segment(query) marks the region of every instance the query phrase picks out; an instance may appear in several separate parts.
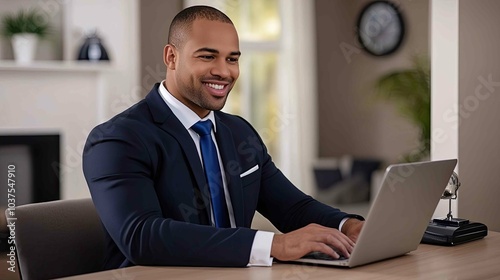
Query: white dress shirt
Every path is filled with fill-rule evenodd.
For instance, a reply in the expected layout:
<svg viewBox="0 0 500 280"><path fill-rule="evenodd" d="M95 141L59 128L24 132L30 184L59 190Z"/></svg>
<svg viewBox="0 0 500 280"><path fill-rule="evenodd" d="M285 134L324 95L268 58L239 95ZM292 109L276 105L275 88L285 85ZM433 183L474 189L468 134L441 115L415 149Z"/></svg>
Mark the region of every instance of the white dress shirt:
<svg viewBox="0 0 500 280"><path fill-rule="evenodd" d="M164 81L163 80L159 87L159 92L162 98L189 133L194 142L198 152L202 166L203 166L203 162L200 147L200 137L191 127L196 123L201 120L203 121L208 119L212 121L213 125L213 130L211 135L216 147L222 177L226 203L227 205L231 227L236 227L233 209L228 190L225 176L225 172L214 132L216 132L216 124L213 110L206 117L202 119L189 108L170 94L164 85ZM257 231L252 246L248 266L271 266L273 258L270 257L270 254L274 232ZM214 224L213 212L211 208L210 211L212 224Z"/></svg>

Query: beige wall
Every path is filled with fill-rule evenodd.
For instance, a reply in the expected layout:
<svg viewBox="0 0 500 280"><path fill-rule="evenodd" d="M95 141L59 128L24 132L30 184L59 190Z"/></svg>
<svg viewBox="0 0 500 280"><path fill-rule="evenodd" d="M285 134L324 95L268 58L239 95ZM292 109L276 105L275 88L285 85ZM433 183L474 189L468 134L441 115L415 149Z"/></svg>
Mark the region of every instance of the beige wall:
<svg viewBox="0 0 500 280"><path fill-rule="evenodd" d="M418 132L408 121L397 114L391 104L374 102L373 82L380 76L392 70L409 67L411 55L417 53L429 54L428 24L429 14L429 4L427 0L417 1L405 0L399 1L406 25L406 36L400 49L394 54L383 57L374 57L364 52L360 47L356 37L356 25L359 14L364 6L371 1L316 0L318 96L318 118L319 144L318 153L320 157L333 157L347 154L362 157L371 157L383 159L387 162L397 161L399 156L418 146ZM351 55L344 55L343 49L352 51Z"/></svg>
<svg viewBox="0 0 500 280"><path fill-rule="evenodd" d="M459 119L459 176L462 182L458 204L458 212L461 217L485 223L491 230L500 231L500 220L498 216L500 212L500 173L498 169L500 165L500 67L499 59L500 39L498 35L500 2L495 0L466 1L462 0L459 3L459 107L461 111Z"/></svg>
<svg viewBox="0 0 500 280"><path fill-rule="evenodd" d="M161 0L149 0L147 1L140 1L140 23L141 43L140 82L142 95L146 95L155 83L159 82L165 78L165 66L162 57L163 49L167 41L169 25L174 17L183 7L183 0L171 0L167 1Z"/></svg>

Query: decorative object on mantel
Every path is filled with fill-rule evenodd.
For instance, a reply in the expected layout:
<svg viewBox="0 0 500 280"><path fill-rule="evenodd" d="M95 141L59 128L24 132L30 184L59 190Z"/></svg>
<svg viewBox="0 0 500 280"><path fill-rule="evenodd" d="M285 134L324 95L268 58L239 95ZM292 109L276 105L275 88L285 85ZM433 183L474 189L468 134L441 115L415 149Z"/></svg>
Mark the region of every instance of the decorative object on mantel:
<svg viewBox="0 0 500 280"><path fill-rule="evenodd" d="M377 97L393 101L401 115L408 118L412 123L418 127L420 133L419 138L419 147L415 150L403 156L403 161L408 162L412 162L424 160L430 155L430 135L431 131L430 114L431 107L430 106L431 99L430 90L430 62L426 55L415 55L412 59L412 67L409 69L395 71L384 75L376 81Z"/></svg>
<svg viewBox="0 0 500 280"><path fill-rule="evenodd" d="M38 39L44 38L49 32L50 26L45 17L36 11L34 10L22 10L17 13L5 15L2 19L2 34L11 40L15 59L19 63L29 63L34 60Z"/></svg>
<svg viewBox="0 0 500 280"><path fill-rule="evenodd" d="M99 61L109 61L109 57L107 52L105 48L102 43L102 40L98 37L96 28L86 34L86 38L79 51L78 60Z"/></svg>

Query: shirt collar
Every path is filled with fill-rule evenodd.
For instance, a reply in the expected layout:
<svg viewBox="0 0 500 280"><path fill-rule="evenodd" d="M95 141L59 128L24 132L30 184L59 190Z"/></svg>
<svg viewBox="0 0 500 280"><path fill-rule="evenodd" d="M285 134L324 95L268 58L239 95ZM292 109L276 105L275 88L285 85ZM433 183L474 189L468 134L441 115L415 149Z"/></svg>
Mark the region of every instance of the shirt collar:
<svg viewBox="0 0 500 280"><path fill-rule="evenodd" d="M188 107L173 96L166 88L164 84L166 80L163 80L159 86L159 91L160 95L165 102L187 130L188 130L196 123L200 121L208 120L208 119L212 121L213 125L214 132L216 132L216 125L214 113L212 110L206 117L202 119L194 112Z"/></svg>

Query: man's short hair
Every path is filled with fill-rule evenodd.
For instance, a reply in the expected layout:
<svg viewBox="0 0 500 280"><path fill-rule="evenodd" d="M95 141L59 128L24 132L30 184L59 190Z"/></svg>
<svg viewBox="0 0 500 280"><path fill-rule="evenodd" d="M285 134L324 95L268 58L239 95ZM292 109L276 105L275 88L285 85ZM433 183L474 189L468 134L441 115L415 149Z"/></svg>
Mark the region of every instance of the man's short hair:
<svg viewBox="0 0 500 280"><path fill-rule="evenodd" d="M192 25L193 21L197 19L204 19L212 21L218 21L233 24L229 17L219 10L215 8L208 6L192 6L183 10L176 15L172 21L169 30L168 39L168 43L172 44L178 48L182 47L184 43L185 37L187 32L190 32Z"/></svg>

